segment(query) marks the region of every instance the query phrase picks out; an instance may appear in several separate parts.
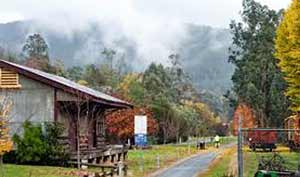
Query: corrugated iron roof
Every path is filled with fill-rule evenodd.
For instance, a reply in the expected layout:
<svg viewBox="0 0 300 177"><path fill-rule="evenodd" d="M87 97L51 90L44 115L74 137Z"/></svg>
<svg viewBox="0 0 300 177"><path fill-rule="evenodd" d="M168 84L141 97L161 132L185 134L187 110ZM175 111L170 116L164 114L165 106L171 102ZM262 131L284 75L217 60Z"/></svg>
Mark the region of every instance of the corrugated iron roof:
<svg viewBox="0 0 300 177"><path fill-rule="evenodd" d="M30 74L44 78L51 82L51 81L57 84L53 85L50 83L45 83L47 84L56 87L60 85L64 87L70 88L74 95L74 90L93 97L95 101L99 101L103 103L112 104L119 107L131 107L133 106L129 103L125 101L116 98L98 91L92 89L62 77L52 74L48 73L35 69L21 65L3 60L0 60L0 66L6 66L11 69L13 69L22 74L30 77ZM42 82L44 82L43 81L39 79L35 79Z"/></svg>

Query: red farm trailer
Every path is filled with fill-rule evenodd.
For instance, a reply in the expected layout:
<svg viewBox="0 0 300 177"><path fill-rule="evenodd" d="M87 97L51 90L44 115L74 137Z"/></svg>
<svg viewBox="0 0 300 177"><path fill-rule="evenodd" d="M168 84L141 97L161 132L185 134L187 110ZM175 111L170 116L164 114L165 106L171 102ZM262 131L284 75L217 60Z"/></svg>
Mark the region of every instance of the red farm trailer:
<svg viewBox="0 0 300 177"><path fill-rule="evenodd" d="M261 150L266 151L268 150L271 152L278 147L276 147L277 136L277 132L272 130L257 130L253 129L248 131L248 137L247 137L249 144L249 148L255 151L258 149L263 149Z"/></svg>

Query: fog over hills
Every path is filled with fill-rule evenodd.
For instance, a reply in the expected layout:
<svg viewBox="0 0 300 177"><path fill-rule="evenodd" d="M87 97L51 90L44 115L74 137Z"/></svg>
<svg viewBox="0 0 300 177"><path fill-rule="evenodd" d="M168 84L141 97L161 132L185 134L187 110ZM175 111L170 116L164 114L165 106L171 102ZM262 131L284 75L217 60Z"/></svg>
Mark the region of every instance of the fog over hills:
<svg viewBox="0 0 300 177"><path fill-rule="evenodd" d="M159 62L168 65L168 54L177 53L180 55L184 67L189 74L199 90L208 90L220 94L222 94L231 87L231 76L233 72L233 66L227 62L228 50L231 40L229 29L214 28L205 26L190 24L184 24L184 26L174 32L176 26L171 29L166 29L166 31L162 31L160 36L136 34L132 35L124 32L118 24L107 24L91 23L83 29L74 30L70 32L58 29L53 30L53 28L34 21L20 21L4 24L0 24L0 47L15 52L20 53L27 35L34 33L41 33L48 43L51 60L59 59L63 61L67 67L92 63L99 63L103 62L103 56L100 55L104 47L108 47L117 51L118 57L122 57L132 70L137 71L142 71L152 62Z"/></svg>

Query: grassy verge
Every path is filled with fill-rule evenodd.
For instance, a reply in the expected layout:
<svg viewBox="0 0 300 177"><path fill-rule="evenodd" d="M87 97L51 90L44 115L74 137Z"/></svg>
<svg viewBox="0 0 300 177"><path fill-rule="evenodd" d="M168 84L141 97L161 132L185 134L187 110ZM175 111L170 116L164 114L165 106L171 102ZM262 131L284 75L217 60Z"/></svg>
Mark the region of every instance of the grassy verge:
<svg viewBox="0 0 300 177"><path fill-rule="evenodd" d="M209 167L209 168L206 172L199 175L199 177L220 177L226 174L230 174L231 172L231 167L233 158L235 158L234 154L236 153L236 149L234 146L233 148L227 149L220 153L218 156Z"/></svg>

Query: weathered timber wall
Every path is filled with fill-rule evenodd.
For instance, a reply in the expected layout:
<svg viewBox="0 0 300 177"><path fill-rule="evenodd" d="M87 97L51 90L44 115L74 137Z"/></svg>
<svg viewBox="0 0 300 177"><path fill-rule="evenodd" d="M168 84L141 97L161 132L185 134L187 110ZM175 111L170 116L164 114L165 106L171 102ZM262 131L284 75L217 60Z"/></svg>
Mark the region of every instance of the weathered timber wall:
<svg viewBox="0 0 300 177"><path fill-rule="evenodd" d="M11 134L18 133L22 131L21 124L26 120L33 122L39 122L41 123L55 120L54 119L54 88L50 87L46 85L21 75L19 76L20 80L19 81L22 87L17 89L1 89L0 96L7 97L13 101L13 105L12 109L10 113L10 129Z"/></svg>

